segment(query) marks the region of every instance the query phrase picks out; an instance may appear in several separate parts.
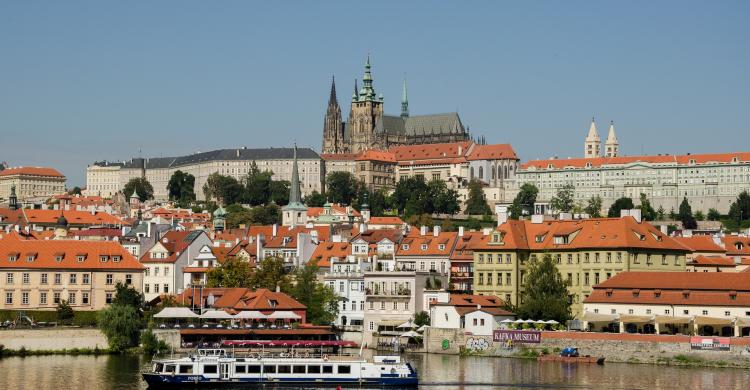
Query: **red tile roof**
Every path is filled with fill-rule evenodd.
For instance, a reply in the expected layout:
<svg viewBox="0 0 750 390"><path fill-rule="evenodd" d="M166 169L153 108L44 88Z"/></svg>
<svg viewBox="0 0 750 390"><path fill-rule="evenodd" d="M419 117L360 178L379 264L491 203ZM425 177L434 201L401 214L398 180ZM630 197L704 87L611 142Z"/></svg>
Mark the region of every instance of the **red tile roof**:
<svg viewBox="0 0 750 390"><path fill-rule="evenodd" d="M42 167L18 167L14 168L10 168L0 171L0 176L25 175L31 176L35 176L54 177L65 178L65 176L54 168Z"/></svg>
<svg viewBox="0 0 750 390"><path fill-rule="evenodd" d="M532 160L522 164L521 169L549 169L550 165L554 169L560 169L569 167L574 168L585 168L589 163L593 167L598 167L606 165L621 165L635 163L639 162L653 164L688 165L693 160L695 164L718 163L731 163L735 158L739 161L746 162L750 161L750 152L739 152L737 153L697 154L685 155L664 155L636 156L585 158L563 159Z"/></svg>
<svg viewBox="0 0 750 390"><path fill-rule="evenodd" d="M389 150L394 154L399 165L412 165L442 163L458 163L466 161L465 157L469 148L473 143L468 141L460 142L436 144L411 145L394 147Z"/></svg>
<svg viewBox="0 0 750 390"><path fill-rule="evenodd" d="M337 215L341 215L348 216L347 206L343 206L339 204L332 204L331 207L332 214ZM324 211L324 207L308 207L307 212L307 216L314 218L322 215ZM355 209L351 209L353 215L358 218L361 217L361 213Z"/></svg>
<svg viewBox="0 0 750 390"><path fill-rule="evenodd" d="M690 237L684 237L680 236L672 237L675 241L683 246L692 252L707 252L724 253L726 248L714 242L713 237L705 235L695 235Z"/></svg>
<svg viewBox="0 0 750 390"><path fill-rule="evenodd" d="M396 252L397 256L442 256L449 257L456 242L457 232L440 232L436 237L431 230L426 235L421 235L419 229L413 228L409 234L401 240Z"/></svg>
<svg viewBox="0 0 750 390"><path fill-rule="evenodd" d="M457 237L457 241L450 258L453 261L460 261L469 262L473 261L473 246L479 245L485 237L482 232L464 232L464 235Z"/></svg>
<svg viewBox="0 0 750 390"><path fill-rule="evenodd" d="M480 304L483 307L500 307L504 306L505 302L497 296L487 295L456 294L451 294L448 304L459 307L464 306L471 306L475 307Z"/></svg>
<svg viewBox="0 0 750 390"><path fill-rule="evenodd" d="M687 265L702 266L706 266L729 267L735 267L736 264L733 258L721 256L704 256L697 256Z"/></svg>
<svg viewBox="0 0 750 390"><path fill-rule="evenodd" d="M380 217L370 217L368 224L371 225L403 225L404 221L400 217L392 216L384 216Z"/></svg>
<svg viewBox="0 0 750 390"><path fill-rule="evenodd" d="M4 223L8 221L12 223L25 225L28 224L35 224L52 226L56 224L61 214L61 210L24 209L12 210L5 208L0 210L0 216ZM64 210L62 213L70 225L75 226L110 225L125 225L123 220L108 213L96 211L96 212L69 210Z"/></svg>
<svg viewBox="0 0 750 390"><path fill-rule="evenodd" d="M396 163L396 157L394 153L387 151L370 150L366 150L358 155L355 159L357 161L372 161L387 162Z"/></svg>
<svg viewBox="0 0 750 390"><path fill-rule="evenodd" d="M0 241L0 268L37 269L85 269L140 270L144 268L136 258L118 243L113 241L58 240L26 240L19 238L15 232L3 235ZM9 261L10 254L18 254L15 261ZM35 254L32 261L28 261L27 256L31 254ZM103 263L99 256L108 256L107 260ZM112 256L119 256L120 261L113 261ZM82 262L77 258L84 255ZM62 257L58 261L58 255Z"/></svg>
<svg viewBox="0 0 750 390"><path fill-rule="evenodd" d="M327 242L322 242L316 248L311 257L311 261L317 260L317 267L330 267L331 264L330 260L332 257L341 259L345 259L351 252L351 244L348 242L339 243Z"/></svg>
<svg viewBox="0 0 750 390"><path fill-rule="evenodd" d="M720 239L723 243L726 250L726 255L750 255L750 237L742 236L725 236Z"/></svg>
<svg viewBox="0 0 750 390"><path fill-rule="evenodd" d="M400 242L403 236L403 234L401 230L397 228L389 228L387 229L378 229L368 230L363 233L357 235L353 237L351 241L353 242L354 240L361 239L365 241L369 244L376 244L385 238L386 238L395 243Z"/></svg>
<svg viewBox="0 0 750 390"><path fill-rule="evenodd" d="M510 144L477 145L474 146L466 159L470 161L477 160L513 159L518 161L518 157Z"/></svg>

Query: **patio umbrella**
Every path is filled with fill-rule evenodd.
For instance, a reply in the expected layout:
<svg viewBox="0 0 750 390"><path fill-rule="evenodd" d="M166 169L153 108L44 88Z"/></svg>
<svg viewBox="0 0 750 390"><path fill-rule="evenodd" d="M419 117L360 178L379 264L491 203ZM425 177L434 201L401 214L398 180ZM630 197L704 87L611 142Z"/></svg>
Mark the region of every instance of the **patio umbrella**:
<svg viewBox="0 0 750 390"><path fill-rule="evenodd" d="M412 331L408 331L400 335L400 337L420 337L421 335L416 332Z"/></svg>
<svg viewBox="0 0 750 390"><path fill-rule="evenodd" d="M429 325L424 325L417 329L417 332L424 332L425 329L429 327Z"/></svg>
<svg viewBox="0 0 750 390"><path fill-rule="evenodd" d="M408 321L401 324L402 325L397 326L397 328L405 328L409 329L414 328L414 323L410 320L408 320Z"/></svg>
<svg viewBox="0 0 750 390"><path fill-rule="evenodd" d="M510 319L506 319L501 321L500 322L500 323L507 324L514 323L515 321Z"/></svg>
<svg viewBox="0 0 750 390"><path fill-rule="evenodd" d="M242 311L240 312L233 317L236 319L265 319L269 317L258 311Z"/></svg>
<svg viewBox="0 0 750 390"><path fill-rule="evenodd" d="M525 322L525 320L520 319L516 319L518 320L513 321L513 323L520 324L526 323Z"/></svg>
<svg viewBox="0 0 750 390"><path fill-rule="evenodd" d="M223 319L230 320L234 319L234 317L228 313L222 310L208 310L200 316L200 318L205 319Z"/></svg>
<svg viewBox="0 0 750 390"><path fill-rule="evenodd" d="M301 319L301 316L298 315L290 311L276 311L266 317L269 319Z"/></svg>
<svg viewBox="0 0 750 390"><path fill-rule="evenodd" d="M544 322L547 324L550 324L555 325L560 323L554 320L549 320Z"/></svg>
<svg viewBox="0 0 750 390"><path fill-rule="evenodd" d="M199 316L187 307L167 307L152 317L156 318L198 318Z"/></svg>
<svg viewBox="0 0 750 390"><path fill-rule="evenodd" d="M535 321L530 319L526 320L525 319L524 323L532 324L536 322Z"/></svg>

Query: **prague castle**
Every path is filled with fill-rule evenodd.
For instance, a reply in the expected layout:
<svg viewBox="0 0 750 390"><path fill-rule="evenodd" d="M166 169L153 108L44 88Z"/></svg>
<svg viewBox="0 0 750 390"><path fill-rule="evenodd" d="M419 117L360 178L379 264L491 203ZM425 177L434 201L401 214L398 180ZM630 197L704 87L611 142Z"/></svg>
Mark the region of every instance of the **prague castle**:
<svg viewBox="0 0 750 390"><path fill-rule="evenodd" d="M397 116L384 114L383 106L384 100L382 94L377 95L374 88L369 55L365 67L362 89L358 89L356 79L348 120L344 122L336 94L335 79L332 83L323 129L322 154L358 153L370 149L384 150L393 146L419 144L444 143L470 140L469 132L464 127L457 112L450 113L410 116L406 84L404 80L401 101L401 113Z"/></svg>

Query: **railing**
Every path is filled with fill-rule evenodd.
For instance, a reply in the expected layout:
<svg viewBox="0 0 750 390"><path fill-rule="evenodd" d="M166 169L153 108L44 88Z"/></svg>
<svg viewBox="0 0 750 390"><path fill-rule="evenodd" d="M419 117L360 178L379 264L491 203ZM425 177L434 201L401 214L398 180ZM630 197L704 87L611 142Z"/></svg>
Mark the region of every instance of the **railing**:
<svg viewBox="0 0 750 390"><path fill-rule="evenodd" d="M371 292L369 289L366 289L366 295L375 296L410 296L412 292L408 289L402 289L395 291L396 292L390 290L384 291L376 290Z"/></svg>

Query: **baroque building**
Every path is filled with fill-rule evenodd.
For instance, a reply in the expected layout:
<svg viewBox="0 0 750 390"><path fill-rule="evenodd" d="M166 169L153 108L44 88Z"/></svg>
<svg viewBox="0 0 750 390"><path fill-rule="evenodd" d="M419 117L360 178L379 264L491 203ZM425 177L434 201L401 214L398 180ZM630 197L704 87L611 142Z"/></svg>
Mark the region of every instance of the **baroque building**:
<svg viewBox="0 0 750 390"><path fill-rule="evenodd" d="M358 89L356 79L352 98L348 121L344 122L336 94L335 79L332 83L326 114L324 120L322 154L358 153L370 149L385 150L392 146L466 141L470 139L468 131L463 125L457 112L450 113L410 116L406 82L404 81L401 100L401 113L397 116L384 114L383 95L375 93L369 55L365 65L362 88Z"/></svg>

